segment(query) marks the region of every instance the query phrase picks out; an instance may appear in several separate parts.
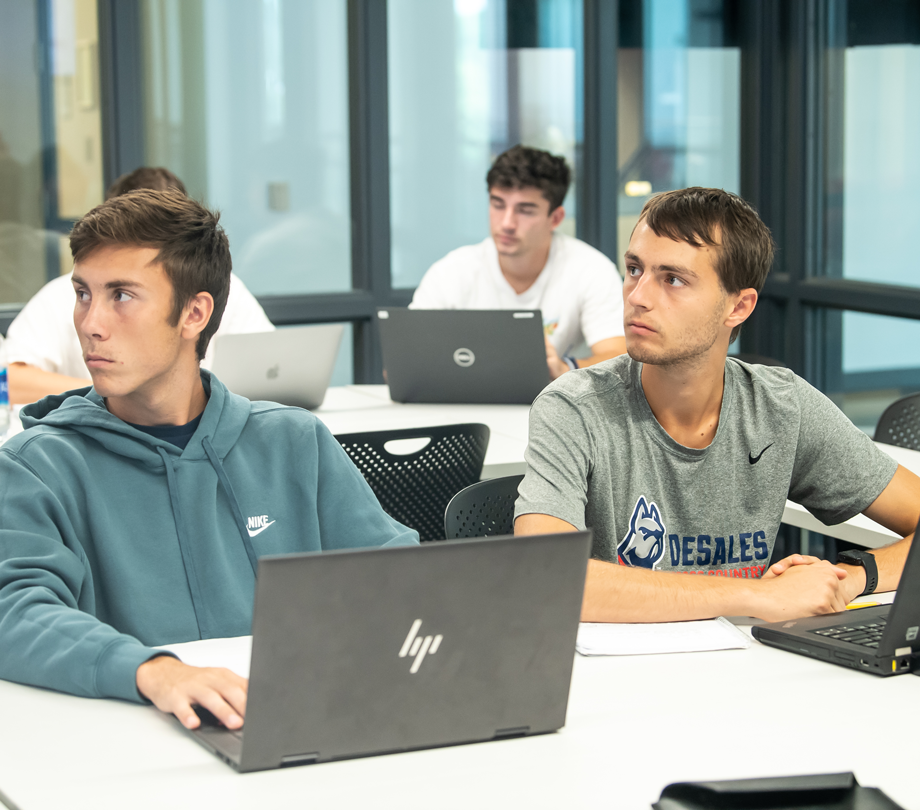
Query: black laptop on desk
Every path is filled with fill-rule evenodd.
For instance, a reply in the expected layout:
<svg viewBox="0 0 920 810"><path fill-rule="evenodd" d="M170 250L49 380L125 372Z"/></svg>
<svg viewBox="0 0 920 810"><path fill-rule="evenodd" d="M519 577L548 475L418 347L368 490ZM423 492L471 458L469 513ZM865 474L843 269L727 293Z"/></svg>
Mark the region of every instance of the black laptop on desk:
<svg viewBox="0 0 920 810"><path fill-rule="evenodd" d="M752 635L764 644L849 667L887 676L911 672L913 659L920 651L920 544L913 541L904 568L893 604L847 610L840 613L779 622L752 627Z"/></svg>
<svg viewBox="0 0 920 810"><path fill-rule="evenodd" d="M250 678L245 725L240 732L206 724L192 732L203 745L241 772L551 732L564 725L591 537L590 532L438 542L413 547L302 554L260 559L255 600Z"/></svg>
<svg viewBox="0 0 920 810"><path fill-rule="evenodd" d="M384 308L377 311L384 365L392 399L397 402L474 404L530 404L550 381L547 364L541 311L537 310L415 310L400 308Z"/></svg>

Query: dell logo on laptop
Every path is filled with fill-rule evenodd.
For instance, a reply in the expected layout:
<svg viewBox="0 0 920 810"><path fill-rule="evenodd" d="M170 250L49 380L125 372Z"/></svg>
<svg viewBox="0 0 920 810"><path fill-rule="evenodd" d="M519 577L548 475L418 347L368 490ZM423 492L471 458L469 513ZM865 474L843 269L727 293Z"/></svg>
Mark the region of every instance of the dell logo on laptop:
<svg viewBox="0 0 920 810"><path fill-rule="evenodd" d="M458 348L453 354L454 361L458 366L465 367L471 366L475 361L475 355L472 350L465 348Z"/></svg>
<svg viewBox="0 0 920 810"><path fill-rule="evenodd" d="M422 624L422 619L416 619L413 623L399 653L399 657L416 656L409 672L414 675L418 670L426 654L435 654L443 638L441 634L434 636L427 635L423 637L417 634Z"/></svg>

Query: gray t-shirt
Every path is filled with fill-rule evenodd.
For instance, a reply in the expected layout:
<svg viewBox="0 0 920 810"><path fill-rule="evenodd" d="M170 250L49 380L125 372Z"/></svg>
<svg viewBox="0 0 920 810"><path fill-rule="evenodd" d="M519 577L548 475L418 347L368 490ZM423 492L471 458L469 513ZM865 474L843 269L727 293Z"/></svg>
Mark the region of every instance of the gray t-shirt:
<svg viewBox="0 0 920 810"><path fill-rule="evenodd" d="M625 355L578 372L563 375L537 398L531 410L526 475L520 487L514 516L533 513L555 516L581 529L594 529L594 558L653 569L759 578L770 558L787 497L799 503L828 525L843 522L868 507L886 487L896 471L897 463L881 451L822 394L787 369L748 365L730 358L726 361L724 393L718 428L712 444L704 449L690 449L673 440L655 419L640 383L642 365Z"/></svg>

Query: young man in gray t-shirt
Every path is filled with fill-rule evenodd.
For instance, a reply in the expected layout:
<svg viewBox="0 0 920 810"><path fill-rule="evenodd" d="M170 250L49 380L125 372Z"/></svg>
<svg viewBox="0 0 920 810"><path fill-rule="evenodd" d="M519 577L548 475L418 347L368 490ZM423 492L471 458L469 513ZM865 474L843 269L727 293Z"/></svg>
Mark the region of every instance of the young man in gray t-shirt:
<svg viewBox="0 0 920 810"><path fill-rule="evenodd" d="M660 621L748 614L770 620L837 611L863 592L895 589L920 511L920 480L878 449L826 397L787 369L748 365L727 357L728 346L753 310L773 259L772 237L755 212L738 197L720 190L695 188L659 194L645 205L625 255L624 316L628 355L558 379L537 398L531 411L527 471L516 507L515 533L526 534L593 528L594 552L588 571L583 617L587 621ZM861 511L906 539L839 565L797 554L767 568L787 497L800 503L826 523L842 522Z"/></svg>

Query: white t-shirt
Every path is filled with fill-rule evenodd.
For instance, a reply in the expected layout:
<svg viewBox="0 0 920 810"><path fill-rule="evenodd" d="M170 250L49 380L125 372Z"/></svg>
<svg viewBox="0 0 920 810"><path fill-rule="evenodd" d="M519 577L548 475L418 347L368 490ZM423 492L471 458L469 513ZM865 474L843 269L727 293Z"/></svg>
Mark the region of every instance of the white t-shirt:
<svg viewBox="0 0 920 810"><path fill-rule="evenodd" d="M568 353L583 343L591 346L602 340L624 335L622 282L614 264L599 251L579 240L557 232L553 236L547 262L534 284L519 296L501 273L497 250L491 237L478 244L458 248L431 266L417 288L410 307L416 309L541 309L545 332L560 355Z"/></svg>
<svg viewBox="0 0 920 810"><path fill-rule="evenodd" d="M29 364L51 372L79 378L89 378L90 374L83 360L81 346L73 322L75 295L70 273L51 280L33 296L10 325L5 342L0 350L0 366L18 362ZM232 275L227 305L217 334L228 334L272 331L274 327L255 298L238 277ZM213 338L201 366L209 370L212 359Z"/></svg>

